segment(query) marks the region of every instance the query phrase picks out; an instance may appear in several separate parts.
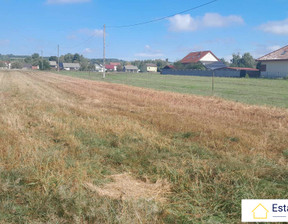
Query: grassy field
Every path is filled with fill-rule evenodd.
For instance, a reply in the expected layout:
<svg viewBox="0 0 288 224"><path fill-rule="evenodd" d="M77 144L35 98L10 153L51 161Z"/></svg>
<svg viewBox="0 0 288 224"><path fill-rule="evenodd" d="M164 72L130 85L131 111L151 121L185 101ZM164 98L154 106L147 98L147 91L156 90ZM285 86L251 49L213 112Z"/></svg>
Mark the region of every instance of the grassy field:
<svg viewBox="0 0 288 224"><path fill-rule="evenodd" d="M215 88L214 95L222 98L245 103L259 105L265 105L288 108L288 80L251 79L227 78L215 78ZM143 73L136 74L120 73L108 73L105 81L113 83L118 83L159 90L170 91L188 94L194 94L208 96L212 95L211 85L211 77L202 77L180 76L166 75ZM83 78L87 79L103 81L102 74L85 72L61 71L61 74L70 76Z"/></svg>
<svg viewBox="0 0 288 224"><path fill-rule="evenodd" d="M240 223L241 199L254 198L288 198L288 109L253 106L215 98L152 90L118 84L80 79L46 72L0 71L0 219L0 223L211 223Z"/></svg>

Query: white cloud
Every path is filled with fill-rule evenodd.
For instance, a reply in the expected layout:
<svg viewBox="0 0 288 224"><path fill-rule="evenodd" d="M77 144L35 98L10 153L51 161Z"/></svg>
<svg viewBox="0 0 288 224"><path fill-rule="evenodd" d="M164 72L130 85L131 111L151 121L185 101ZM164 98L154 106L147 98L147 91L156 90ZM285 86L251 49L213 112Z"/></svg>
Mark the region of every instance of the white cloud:
<svg viewBox="0 0 288 224"><path fill-rule="evenodd" d="M170 23L170 30L173 31L193 31L197 30L199 25L198 24L195 19L190 16L189 14L183 15L178 14L173 17L172 17L169 19Z"/></svg>
<svg viewBox="0 0 288 224"><path fill-rule="evenodd" d="M150 48L151 50L151 46L149 45L145 45L145 48L149 50Z"/></svg>
<svg viewBox="0 0 288 224"><path fill-rule="evenodd" d="M94 35L92 36L102 37L103 35L103 30L99 29L91 29L86 28L78 30L78 32L83 34L91 36Z"/></svg>
<svg viewBox="0 0 288 224"><path fill-rule="evenodd" d="M194 18L189 14L180 15L180 14L174 16L170 18L169 17L170 25L170 30L173 31L177 32L182 31L195 31L204 28L217 28L226 27L234 25L240 25L244 24L244 19L240 16L235 15L223 16L217 13L207 13L202 17L198 17Z"/></svg>
<svg viewBox="0 0 288 224"><path fill-rule="evenodd" d="M287 19L280 21L270 21L264 24L260 25L259 29L265 32L281 35L288 35L288 17Z"/></svg>
<svg viewBox="0 0 288 224"><path fill-rule="evenodd" d="M65 4L80 3L84 3L92 1L90 0L46 0L46 4Z"/></svg>
<svg viewBox="0 0 288 224"><path fill-rule="evenodd" d="M85 48L83 52L84 53L88 53L86 54L92 53L92 49L90 48Z"/></svg>
<svg viewBox="0 0 288 224"><path fill-rule="evenodd" d="M228 26L240 24L240 25L244 24L244 21L242 17L234 15L224 16L221 15L217 13L206 13L203 18L202 21L204 27L226 27Z"/></svg>

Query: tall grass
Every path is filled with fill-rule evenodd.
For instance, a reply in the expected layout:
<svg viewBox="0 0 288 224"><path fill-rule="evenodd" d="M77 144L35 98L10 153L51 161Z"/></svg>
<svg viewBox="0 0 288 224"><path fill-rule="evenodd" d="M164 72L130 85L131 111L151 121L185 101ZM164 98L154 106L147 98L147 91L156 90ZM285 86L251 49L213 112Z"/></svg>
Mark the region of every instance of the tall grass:
<svg viewBox="0 0 288 224"><path fill-rule="evenodd" d="M93 82L46 73L0 72L0 97L2 105L0 111L0 222L13 223L193 223L240 223L241 199L248 198L287 198L287 163L287 110L243 105L212 98L199 97L170 93L165 93L106 83ZM165 201L150 200L145 197L126 200L100 195L84 186L87 182L101 188L112 180L110 175L128 173L139 181L148 180L153 183L163 179L169 182L171 192L165 196Z"/></svg>

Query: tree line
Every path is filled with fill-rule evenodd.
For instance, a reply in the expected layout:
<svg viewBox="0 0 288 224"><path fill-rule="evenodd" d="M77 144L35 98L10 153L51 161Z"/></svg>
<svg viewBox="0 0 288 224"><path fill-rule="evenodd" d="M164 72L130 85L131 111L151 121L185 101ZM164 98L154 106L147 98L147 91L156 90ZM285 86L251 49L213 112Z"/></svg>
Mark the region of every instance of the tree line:
<svg viewBox="0 0 288 224"><path fill-rule="evenodd" d="M29 64L33 66L39 66L39 70L49 70L50 66L49 61L54 61L58 62L58 57L54 56L46 57L42 58L38 53L35 53L30 56L0 55L0 59L7 61L13 57L14 57L11 64L11 68L16 68L20 69L23 68L24 64ZM79 63L82 71L94 70L95 63L99 64L103 64L103 59L88 59L81 55L77 53L73 54L70 53L60 56L59 61L61 63ZM167 65L171 65L172 63L169 62L168 59L164 60L159 59L153 60L136 60L128 62L123 60L113 59L107 59L105 64L109 64L111 62L118 62L121 64L117 68L117 70L122 71L124 66L127 64L131 64L138 67L142 72L147 72L147 64L156 64L158 71ZM230 63L223 58L221 58L221 61L230 67L238 67L259 68L261 63L257 63L250 53L244 53L243 55L239 54L233 54ZM188 64L182 64L180 60L173 63L176 69L188 69L203 70L207 69L200 63ZM5 67L4 62L0 63L0 67Z"/></svg>

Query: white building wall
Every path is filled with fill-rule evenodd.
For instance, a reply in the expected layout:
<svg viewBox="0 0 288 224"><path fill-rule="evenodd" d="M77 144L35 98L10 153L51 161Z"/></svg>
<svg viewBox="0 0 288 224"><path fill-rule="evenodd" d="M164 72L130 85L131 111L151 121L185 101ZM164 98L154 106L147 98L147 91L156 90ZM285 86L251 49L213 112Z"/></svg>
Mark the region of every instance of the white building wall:
<svg viewBox="0 0 288 224"><path fill-rule="evenodd" d="M218 61L216 57L215 57L210 53L206 54L200 61Z"/></svg>
<svg viewBox="0 0 288 224"><path fill-rule="evenodd" d="M266 71L261 71L261 76L264 77L272 77L270 78L284 77L288 76L288 61L266 61L261 63L262 65L266 65Z"/></svg>
<svg viewBox="0 0 288 224"><path fill-rule="evenodd" d="M157 67L153 67L147 66L147 72L157 72Z"/></svg>

